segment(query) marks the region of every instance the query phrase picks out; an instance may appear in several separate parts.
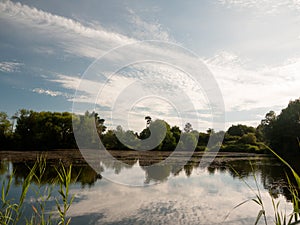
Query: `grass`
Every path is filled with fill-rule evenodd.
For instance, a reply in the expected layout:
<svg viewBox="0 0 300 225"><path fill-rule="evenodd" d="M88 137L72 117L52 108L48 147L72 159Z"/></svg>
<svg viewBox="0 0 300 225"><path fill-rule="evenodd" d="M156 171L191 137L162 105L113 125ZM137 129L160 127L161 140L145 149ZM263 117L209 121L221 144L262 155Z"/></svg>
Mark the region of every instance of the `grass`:
<svg viewBox="0 0 300 225"><path fill-rule="evenodd" d="M241 177L237 171L232 167L231 167L232 169L253 193L254 193L255 197L255 198L248 199L242 202L237 205L225 216L224 221L228 218L232 211L236 209L241 206L250 201L252 201L259 205L261 209L259 211L255 221L254 225L258 224L258 223L263 216L263 218L266 225L267 225L267 221L266 217L264 204L262 198L260 190L258 186L258 182L255 174L254 171L252 163L250 161L251 169L252 167L253 176L256 186L256 190L255 190L245 181L243 177Z"/></svg>
<svg viewBox="0 0 300 225"><path fill-rule="evenodd" d="M17 202L19 203L14 203L14 199L8 199L8 196L11 185L13 180L12 176L10 176L8 182L3 181L2 186L1 193L2 195L1 200L2 206L1 204L0 217L0 224L5 225L14 225L18 223L22 215L23 208L23 204L27 194L29 188L33 177L34 177L35 171L38 164L36 163L31 169L28 175L23 182L21 194Z"/></svg>
<svg viewBox="0 0 300 225"><path fill-rule="evenodd" d="M286 175L287 180L289 185L289 190L291 194L292 198L293 208L293 212L288 214L286 211L282 211L279 206L280 202L275 203L273 196L272 199L272 204L274 212L274 225L293 225L300 224L300 211L299 204L300 200L298 190L300 190L300 177L294 169L281 157L273 150L267 146L264 147L267 149L273 154L284 164L290 169L295 179L297 186L293 185L287 174ZM258 224L262 217L265 225L268 225L265 212L264 203L262 199L260 190L258 186L258 182L251 163L250 161L253 173L253 177L256 185L256 191L244 180L234 168L232 168L233 170L248 187L255 195L255 198L246 200L242 202L237 205L228 213L224 219L224 222L228 218L232 211L236 209L242 205L252 200L261 207L256 218L254 225ZM300 141L299 144L300 148Z"/></svg>
<svg viewBox="0 0 300 225"><path fill-rule="evenodd" d="M267 149L274 154L279 160L289 168L293 175L297 184L296 188L291 182L288 176L289 175L286 175L288 182L289 186L289 190L292 196L293 210L293 211L290 215L286 215L286 213L279 212L278 207L279 206L275 205L273 199L273 206L275 213L275 219L276 225L289 225L300 224L300 215L299 204L300 200L299 196L298 191L300 188L300 177L294 169L290 166L288 162L287 162L281 157L273 150L270 148ZM298 140L299 144L299 148L300 147L300 143Z"/></svg>
<svg viewBox="0 0 300 225"><path fill-rule="evenodd" d="M30 168L30 172L24 180L20 196L18 199L9 199L8 197L13 179L13 174L9 177L8 181L3 180L2 184L1 193L0 225L16 225L21 223L20 219L23 215L24 208L24 201L27 195L29 188L32 188L36 198L35 204L31 204L32 212L32 216L29 218L25 218L26 225L49 225L54 224L65 225L69 225L72 219L67 217L67 213L74 199L74 195L70 196L69 191L71 182L72 168L72 164L67 168L60 162L59 168L55 168L57 173L57 178L53 180L52 185L48 185L43 189L42 180L46 170L46 158L43 156L38 158L35 164ZM53 198L53 185L59 183L58 197L55 198L56 205L56 209L54 212L46 212L47 203L52 196ZM57 213L60 219L53 219L53 213ZM36 185L32 187L31 183L35 181Z"/></svg>
<svg viewBox="0 0 300 225"><path fill-rule="evenodd" d="M69 189L71 181L71 174L72 166L71 164L67 170L66 170L64 166L61 166L61 170L56 169L58 175L60 188L58 192L62 198L62 207L58 199L56 199L56 203L57 209L59 213L60 219L59 225L67 225L70 223L71 219L72 218L67 219L67 212L69 209L74 199L74 195L70 197L69 194Z"/></svg>

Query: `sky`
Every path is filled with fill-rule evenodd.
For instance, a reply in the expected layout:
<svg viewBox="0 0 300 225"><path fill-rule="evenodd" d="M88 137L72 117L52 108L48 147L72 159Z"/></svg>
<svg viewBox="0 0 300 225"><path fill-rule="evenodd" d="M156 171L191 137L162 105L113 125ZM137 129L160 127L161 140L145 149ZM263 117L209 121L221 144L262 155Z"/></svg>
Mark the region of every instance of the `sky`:
<svg viewBox="0 0 300 225"><path fill-rule="evenodd" d="M225 114L225 129L234 124L244 124L257 126L268 111L273 110L278 113L292 100L299 98L300 76L300 0L222 0L156 1L152 0L110 1L91 0L83 1L65 0L37 1L28 0L24 1L0 1L0 110L12 115L19 109L24 108L39 111L66 111L79 113L88 110L97 110L110 126L122 125L133 130L140 130L145 124L144 117L148 115L166 120L173 125L191 121L195 128L202 130L212 127L213 114L224 108ZM214 113L215 103L221 104ZM157 42L146 42L150 40Z"/></svg>

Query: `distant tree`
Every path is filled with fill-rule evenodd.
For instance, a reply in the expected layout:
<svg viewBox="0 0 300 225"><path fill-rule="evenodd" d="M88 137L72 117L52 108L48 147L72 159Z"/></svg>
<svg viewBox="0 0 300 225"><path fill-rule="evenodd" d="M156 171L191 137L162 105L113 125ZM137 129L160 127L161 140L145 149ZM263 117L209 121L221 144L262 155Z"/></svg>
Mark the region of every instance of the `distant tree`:
<svg viewBox="0 0 300 225"><path fill-rule="evenodd" d="M106 126L104 124L105 120L102 118L100 118L99 114L94 112L91 114L94 115L96 128L98 133L99 137L101 137L104 131L105 132L106 130Z"/></svg>
<svg viewBox="0 0 300 225"><path fill-rule="evenodd" d="M187 133L191 132L193 130L192 126L189 122L185 124L184 131Z"/></svg>
<svg viewBox="0 0 300 225"><path fill-rule="evenodd" d="M180 140L181 131L179 127L177 126L173 126L170 131L172 132L173 136L175 139L178 144L179 138Z"/></svg>
<svg viewBox="0 0 300 225"><path fill-rule="evenodd" d="M153 119L149 116L146 116L145 118L146 122L146 126L147 128L150 124L152 120Z"/></svg>
<svg viewBox="0 0 300 225"><path fill-rule="evenodd" d="M149 127L146 128L142 130L142 131L138 136L139 138L143 140L149 138L151 134Z"/></svg>
<svg viewBox="0 0 300 225"><path fill-rule="evenodd" d="M272 124L276 119L276 115L274 111L272 111L268 112L265 116L265 120L264 118L261 122L262 127L263 126L268 126Z"/></svg>
<svg viewBox="0 0 300 225"><path fill-rule="evenodd" d="M120 126L117 126L117 129L113 132L115 133L118 140L117 144L119 145L118 149L132 149L134 150L138 148L139 146L139 138L135 132L130 130L122 130L124 129Z"/></svg>
<svg viewBox="0 0 300 225"><path fill-rule="evenodd" d="M182 150L193 151L194 151L197 145L198 141L194 134L190 133L183 133L181 137L181 141L180 142L182 143L178 144L181 146Z"/></svg>
<svg viewBox="0 0 300 225"><path fill-rule="evenodd" d="M207 130L207 134L209 134L210 135L215 133L214 129L212 128L208 128Z"/></svg>
<svg viewBox="0 0 300 225"><path fill-rule="evenodd" d="M166 135L162 142L163 143L159 146L160 148L160 150L170 151L174 151L176 147L177 144L176 139L173 135L171 131L168 128L166 134Z"/></svg>
<svg viewBox="0 0 300 225"><path fill-rule="evenodd" d="M206 146L208 142L209 138L210 135L208 133L200 132L199 134L197 146Z"/></svg>
<svg viewBox="0 0 300 225"><path fill-rule="evenodd" d="M156 145L157 145L156 149L161 150L162 148L163 142L167 135L170 131L170 125L163 120L158 119L150 123L149 129L153 131L148 139L151 144L151 146Z"/></svg>
<svg viewBox="0 0 300 225"><path fill-rule="evenodd" d="M42 149L69 148L76 148L76 143L74 137L72 126L72 114L68 112L58 113L60 112L38 112L30 111L22 109L16 114L17 122L14 134L14 139L18 146L13 146L19 148Z"/></svg>
<svg viewBox="0 0 300 225"><path fill-rule="evenodd" d="M108 130L103 136L101 140L106 148L106 149L113 150L125 150L126 148L119 140L116 135L116 131L110 130Z"/></svg>
<svg viewBox="0 0 300 225"><path fill-rule="evenodd" d="M232 136L238 136L242 137L245 134L251 133L255 133L255 131L256 131L254 127L253 127L239 124L237 125L233 125L228 129L227 133Z"/></svg>
<svg viewBox="0 0 300 225"><path fill-rule="evenodd" d="M16 143L16 147L23 148L33 148L35 144L35 138L33 134L34 128L35 130L33 111L31 111L24 109L20 109L17 113L17 122L15 131L14 135Z"/></svg>
<svg viewBox="0 0 300 225"><path fill-rule="evenodd" d="M254 133L247 133L249 134L244 134L239 140L238 142L244 144L256 144L256 137Z"/></svg>
<svg viewBox="0 0 300 225"><path fill-rule="evenodd" d="M103 132L105 132L106 128L104 125L105 120L100 118L99 114L98 113L86 111L84 115L74 115L73 122L73 129L75 133L76 131L76 138L77 142L79 142L80 146L78 147L83 148L99 148L99 140L102 136ZM96 128L96 133L95 131Z"/></svg>
<svg viewBox="0 0 300 225"><path fill-rule="evenodd" d="M3 136L4 136L12 132L12 125L7 114L4 112L0 112L0 135Z"/></svg>
<svg viewBox="0 0 300 225"><path fill-rule="evenodd" d="M6 113L4 112L0 112L0 148L6 148L10 147L10 143L12 136L12 125Z"/></svg>
<svg viewBox="0 0 300 225"><path fill-rule="evenodd" d="M149 146L157 146L153 149L160 150L174 150L176 146L176 139L174 136L169 124L163 120L158 119L154 121L151 121L150 125L141 132L138 137L142 140L145 140L144 145ZM178 132L180 132L179 128L174 128L175 135L178 135ZM150 132L153 131L153 133Z"/></svg>

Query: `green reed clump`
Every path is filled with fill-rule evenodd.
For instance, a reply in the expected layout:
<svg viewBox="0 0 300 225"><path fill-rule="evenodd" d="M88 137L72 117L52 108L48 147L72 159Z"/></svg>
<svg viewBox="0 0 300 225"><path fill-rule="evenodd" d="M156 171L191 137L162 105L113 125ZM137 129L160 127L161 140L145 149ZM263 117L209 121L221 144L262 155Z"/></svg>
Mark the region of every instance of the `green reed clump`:
<svg viewBox="0 0 300 225"><path fill-rule="evenodd" d="M69 191L71 182L72 168L72 164L67 168L60 162L60 166L55 168L58 177L45 187L43 187L42 180L46 170L46 158L42 156L37 159L34 165L30 168L29 173L24 180L20 196L18 199L8 198L8 197L13 179L13 174L9 177L8 181L3 180L2 184L1 193L0 224L3 225L16 225L20 223L20 219L22 218L24 209L24 201L27 195L29 188L32 188L35 195L36 204L30 204L33 211L31 218L23 218L27 225L33 225L37 224L42 225L49 225L53 224L66 225L70 224L71 218L67 218L67 213L74 199L74 195L70 196ZM59 196L55 198L56 208L53 212L46 212L47 203L53 196L53 186L56 184L60 185L58 190ZM53 214L59 214L59 219L53 219ZM30 185L34 181L36 185Z"/></svg>
<svg viewBox="0 0 300 225"><path fill-rule="evenodd" d="M60 202L56 198L56 203L57 209L59 213L60 218L59 225L67 225L71 222L71 218L67 219L67 212L69 209L73 201L75 196L74 195L70 197L69 193L69 189L71 181L71 174L72 166L71 164L67 170L66 170L64 166L62 165L60 170L56 169L58 176L60 188L58 192L62 198L62 207Z"/></svg>
<svg viewBox="0 0 300 225"><path fill-rule="evenodd" d="M232 169L235 173L246 185L254 194L255 196L255 198L248 199L242 202L237 205L225 216L224 221L228 218L232 211L248 202L252 201L259 205L261 209L259 211L255 221L254 225L257 225L261 218L262 216L266 225L267 225L266 213L265 212L264 202L263 202L260 190L258 186L258 182L256 177L252 163L250 161L250 163L252 170L252 175L254 179L256 187L256 190L255 190L245 181L243 177L241 177L239 173L232 167L231 167Z"/></svg>
<svg viewBox="0 0 300 225"><path fill-rule="evenodd" d="M9 199L8 196L11 186L13 178L11 174L7 183L6 183L4 179L2 183L1 194L2 194L1 201L0 220L0 224L7 225L13 225L17 224L21 217L23 212L23 204L25 199L32 180L34 176L37 165L37 162L31 169L29 173L23 182L21 194L17 202L13 202L16 200L14 199Z"/></svg>
<svg viewBox="0 0 300 225"><path fill-rule="evenodd" d="M275 224L278 225L289 225L300 224L300 213L299 206L300 198L298 191L300 188L300 177L298 173L292 168L288 162L287 162L281 157L273 150L270 148L267 149L272 153L284 164L290 169L296 182L296 186L293 185L290 180L287 174L286 175L287 181L288 179L289 189L290 193L292 197L293 208L293 212L288 215L284 212L284 213L279 211L278 207L279 203L278 202L276 206L274 203L274 200L272 199L273 206L275 214ZM299 142L299 146L300 148L300 144Z"/></svg>
<svg viewBox="0 0 300 225"><path fill-rule="evenodd" d="M295 170L291 167L289 163L288 163L273 150L267 146L264 146L272 153L284 164L290 169L297 184L297 186L293 185L286 173L286 177L288 181L290 194L292 195L293 212L288 214L286 211L282 211L279 206L280 202L275 203L273 196L272 198L272 202L274 213L274 225L293 225L300 224L300 210L299 206L300 198L298 191L300 188L300 177ZM252 169L253 173L253 177L256 185L256 191L244 180L234 168L232 168L234 171L240 178L249 188L255 195L255 198L246 200L239 204L234 207L226 216L224 220L226 220L230 214L233 210L248 202L252 200L253 201L258 204L261 208L256 218L255 225L257 225L263 215L265 225L268 225L265 213L264 204L260 192L254 170L250 162ZM300 148L300 141L299 146Z"/></svg>

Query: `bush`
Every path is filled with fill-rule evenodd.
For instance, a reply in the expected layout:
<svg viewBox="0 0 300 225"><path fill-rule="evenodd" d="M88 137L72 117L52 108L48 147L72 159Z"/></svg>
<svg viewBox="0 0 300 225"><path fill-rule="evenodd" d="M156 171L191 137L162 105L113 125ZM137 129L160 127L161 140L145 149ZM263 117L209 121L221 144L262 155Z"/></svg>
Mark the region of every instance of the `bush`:
<svg viewBox="0 0 300 225"><path fill-rule="evenodd" d="M256 137L254 133L247 133L249 134L245 134L239 139L238 143L247 144L256 144Z"/></svg>
<svg viewBox="0 0 300 225"><path fill-rule="evenodd" d="M239 143L241 144L234 144L226 145L221 147L220 151L225 152L237 152L254 153L258 153L260 152L260 148L258 146L249 144L243 144Z"/></svg>

